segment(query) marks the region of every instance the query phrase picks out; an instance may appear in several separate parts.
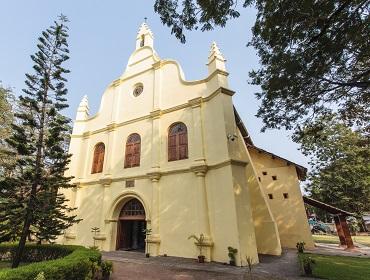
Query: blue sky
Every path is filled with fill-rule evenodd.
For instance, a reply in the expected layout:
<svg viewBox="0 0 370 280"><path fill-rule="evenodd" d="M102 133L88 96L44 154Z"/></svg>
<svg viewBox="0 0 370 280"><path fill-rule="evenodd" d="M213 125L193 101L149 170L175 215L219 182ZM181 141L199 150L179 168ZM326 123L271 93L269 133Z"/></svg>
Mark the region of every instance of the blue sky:
<svg viewBox="0 0 370 280"><path fill-rule="evenodd" d="M117 0L78 0L51 1L45 0L14 0L0 2L1 13L0 20L0 81L6 86L11 86L17 95L24 86L24 74L32 71L32 63L29 56L35 52L37 39L42 30L48 27L61 12L69 17L70 36L69 40L71 56L67 66L71 71L68 77L69 101L70 107L65 113L73 119L78 105L83 95L87 94L89 98L90 114L94 114L99 108L101 96L108 84L123 73L128 59L135 46L136 33L145 16L155 37L154 46L161 58L175 59L181 64L187 80L200 79L205 77L207 73L206 63L212 41L216 41L227 61L230 88L236 92L233 101L256 145L307 167L308 160L298 150L298 145L290 140L290 132L282 130L270 130L264 133L259 132L262 126L261 120L255 117L259 103L254 94L259 88L248 84L248 71L258 67L258 58L253 48L245 46L251 37L251 28L255 20L255 11L250 8L246 9L240 8L241 16L237 19L230 21L225 28L218 28L209 32L193 31L187 34L187 44L181 44L170 32L169 28L161 24L159 17L153 10L154 1L142 0L131 1Z"/></svg>

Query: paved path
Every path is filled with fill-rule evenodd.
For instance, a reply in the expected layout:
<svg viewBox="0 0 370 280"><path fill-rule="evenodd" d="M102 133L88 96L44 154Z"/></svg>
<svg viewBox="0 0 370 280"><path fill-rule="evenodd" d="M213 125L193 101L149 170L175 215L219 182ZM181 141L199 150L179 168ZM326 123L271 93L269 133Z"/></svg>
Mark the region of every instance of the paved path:
<svg viewBox="0 0 370 280"><path fill-rule="evenodd" d="M146 258L143 253L121 251L103 252L103 258L114 262L114 272L111 279L114 280L158 279L163 280L217 280L221 279L234 280L249 280L250 278L246 268L234 267L218 263L213 263L199 264L196 260L176 257L156 257ZM297 257L296 250L284 251L283 255L279 257L269 256L260 256L260 264L254 266L253 271L253 280L279 280L286 279L293 280L306 279L300 276L300 271L297 262Z"/></svg>

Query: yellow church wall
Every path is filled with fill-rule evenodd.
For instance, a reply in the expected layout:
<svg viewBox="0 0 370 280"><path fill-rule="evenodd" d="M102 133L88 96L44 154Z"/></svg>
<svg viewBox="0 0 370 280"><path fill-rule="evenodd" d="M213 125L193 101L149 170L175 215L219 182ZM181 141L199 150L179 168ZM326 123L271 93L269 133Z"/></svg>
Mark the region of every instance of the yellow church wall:
<svg viewBox="0 0 370 280"><path fill-rule="evenodd" d="M213 258L222 262L228 262L229 260L227 248L230 246L239 250L236 256L236 261L238 265L245 265L245 254L247 249L257 263L259 258L254 254L255 244L250 236L254 234L253 227L249 227L246 231L243 227L243 231L239 231L238 217L244 219L248 222L248 215L241 217L237 216L237 206L235 200L233 177L236 174L233 174L231 166L226 166L226 167L214 169L207 172L207 186L209 206L211 233L214 244L212 250ZM244 239L245 238L249 239L250 243L240 242L240 238ZM247 248L247 246L251 246L251 248Z"/></svg>
<svg viewBox="0 0 370 280"><path fill-rule="evenodd" d="M248 191L250 207L252 215L252 222L254 226L257 250L259 254L281 255L281 246L279 232L276 223L266 199L263 193L262 188L257 179L255 167L241 134L237 129L235 144L233 147L233 153L235 157L239 158L247 163L244 170L244 175Z"/></svg>
<svg viewBox="0 0 370 280"><path fill-rule="evenodd" d="M250 153L257 170L258 177L260 178L264 193L278 227L282 246L290 248L295 248L297 242L305 241L307 248L313 248L314 244L308 223L298 179L294 164L287 166L287 163L279 159L272 159L270 155L260 153L250 148ZM269 199L268 194L273 194L273 199ZM271 176L276 176L278 180L273 180ZM288 193L288 198L284 198L284 193ZM263 175L263 172L267 172L267 175Z"/></svg>
<svg viewBox="0 0 370 280"><path fill-rule="evenodd" d="M197 222L198 210L196 206L197 186L194 173L188 171L188 173L172 175L167 175L160 178L160 219L159 223L161 244L160 245L160 255L166 254L170 256L183 256L191 258L196 258L198 255L197 249L194 244L194 240L188 240L188 238L191 234L195 234L199 236L198 221Z"/></svg>
<svg viewBox="0 0 370 280"><path fill-rule="evenodd" d="M247 258L251 258L254 263L258 263L257 246L256 242L255 229L252 225L253 225L253 221L252 210L250 200L250 194L246 180L245 171L245 164L232 164L233 184L233 192L234 196L233 199L235 202L235 209L237 218L237 222L239 235L239 251L238 253L241 265L247 265Z"/></svg>
<svg viewBox="0 0 370 280"><path fill-rule="evenodd" d="M224 123L225 119L223 114L222 95L224 94L221 94L203 104L204 109L202 112L203 117L204 125L207 129L207 133L204 133L204 141L206 144L204 147L204 151L206 159L208 164L216 164L222 161L230 158L228 152L226 132L226 129L224 125L219 125ZM222 135L223 137L218 136Z"/></svg>

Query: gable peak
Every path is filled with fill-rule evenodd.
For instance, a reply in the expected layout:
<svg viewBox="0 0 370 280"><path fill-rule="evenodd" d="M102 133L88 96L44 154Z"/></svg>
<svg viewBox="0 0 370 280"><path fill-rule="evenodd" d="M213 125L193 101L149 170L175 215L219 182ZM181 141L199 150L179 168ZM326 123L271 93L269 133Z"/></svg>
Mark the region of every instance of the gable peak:
<svg viewBox="0 0 370 280"><path fill-rule="evenodd" d="M153 34L151 30L147 24L146 22L143 22L139 28L138 32L137 37L139 37L143 35L146 36L144 35L149 35L153 38L154 38Z"/></svg>

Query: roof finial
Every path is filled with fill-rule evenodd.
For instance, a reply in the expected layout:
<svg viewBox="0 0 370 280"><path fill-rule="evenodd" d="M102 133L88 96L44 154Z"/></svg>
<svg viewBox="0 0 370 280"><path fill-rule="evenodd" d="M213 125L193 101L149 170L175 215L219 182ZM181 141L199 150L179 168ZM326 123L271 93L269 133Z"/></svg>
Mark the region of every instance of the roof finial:
<svg viewBox="0 0 370 280"><path fill-rule="evenodd" d="M147 23L147 17L144 17L144 22Z"/></svg>
<svg viewBox="0 0 370 280"><path fill-rule="evenodd" d="M213 57L215 57L222 60L226 60L225 59L223 55L217 45L215 41L213 41L211 46L209 58L211 61Z"/></svg>
<svg viewBox="0 0 370 280"><path fill-rule="evenodd" d="M208 66L209 72L210 74L214 72L217 69L224 71L226 71L225 62L226 61L223 55L217 45L216 42L213 42L211 46L210 53L208 59Z"/></svg>
<svg viewBox="0 0 370 280"><path fill-rule="evenodd" d="M88 99L87 95L84 95L81 101L77 110L77 113L76 120L86 120L88 118L89 114L89 110Z"/></svg>

